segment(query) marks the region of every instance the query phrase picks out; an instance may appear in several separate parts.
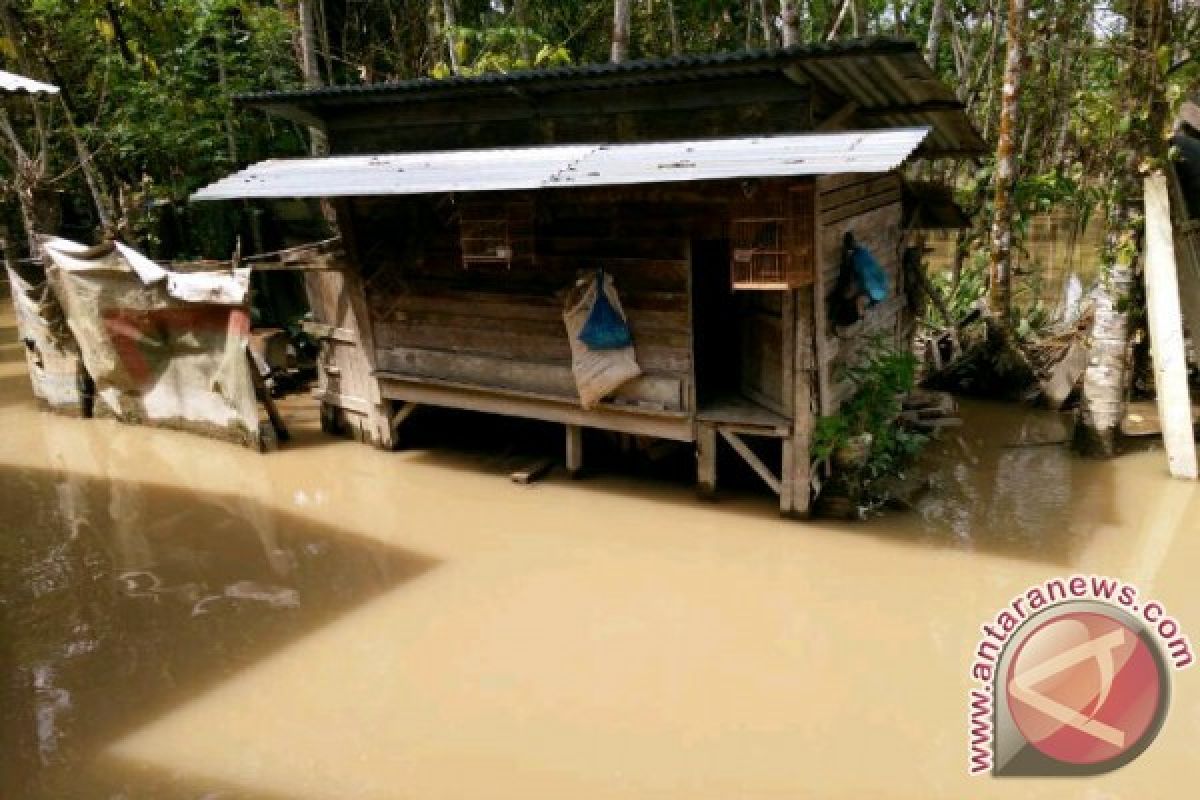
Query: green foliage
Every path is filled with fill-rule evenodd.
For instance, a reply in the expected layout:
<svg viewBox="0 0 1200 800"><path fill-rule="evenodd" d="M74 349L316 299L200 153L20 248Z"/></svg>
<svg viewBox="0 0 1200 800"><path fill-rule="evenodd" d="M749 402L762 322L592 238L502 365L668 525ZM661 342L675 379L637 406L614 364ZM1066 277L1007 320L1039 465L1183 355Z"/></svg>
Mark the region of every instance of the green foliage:
<svg viewBox="0 0 1200 800"><path fill-rule="evenodd" d="M456 54L460 65L459 74L465 76L497 72L503 73L522 69L545 68L571 65L572 55L566 47L552 43L532 29L511 26L477 29L458 26L455 30ZM441 78L452 76L452 67L447 61L439 60L431 68L430 77ZM532 64L522 55L526 50L532 55Z"/></svg>
<svg viewBox="0 0 1200 800"><path fill-rule="evenodd" d="M860 437L869 436L870 450L861 469L855 475L843 475L839 478L853 487L856 493L870 495L880 479L893 475L910 463L928 439L924 434L906 428L897 423L903 397L914 388L917 360L910 351L898 349L880 337L875 337L868 344L859 362L845 370L845 376L855 385L855 391L836 414L819 418L815 427L812 448L812 456L818 460L828 459Z"/></svg>

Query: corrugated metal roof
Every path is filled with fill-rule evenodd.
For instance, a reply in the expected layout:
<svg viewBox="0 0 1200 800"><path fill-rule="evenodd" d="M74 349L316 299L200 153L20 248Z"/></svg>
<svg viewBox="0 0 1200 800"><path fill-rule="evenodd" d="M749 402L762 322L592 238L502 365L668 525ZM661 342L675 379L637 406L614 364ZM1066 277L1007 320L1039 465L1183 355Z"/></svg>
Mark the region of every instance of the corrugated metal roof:
<svg viewBox="0 0 1200 800"><path fill-rule="evenodd" d="M567 145L514 149L475 150L264 161L195 192L193 200L401 195L622 185L745 178L883 172L896 168L908 158L930 131L927 127L903 129L612 145Z"/></svg>
<svg viewBox="0 0 1200 800"><path fill-rule="evenodd" d="M57 94L60 90L56 86L38 81L10 72L0 70L0 90L13 93L22 92L32 94Z"/></svg>
<svg viewBox="0 0 1200 800"><path fill-rule="evenodd" d="M463 99L458 124L474 122L482 115L466 99L513 94L537 107L548 95L606 89L676 85L753 76L781 76L796 84L812 83L826 96L855 104L857 120L846 127L881 128L927 125L933 129L921 152L935 156L976 155L989 149L970 121L952 88L941 81L925 61L918 44L907 39L879 37L800 45L789 48L696 55L610 64L599 64L438 79L431 78L243 95L237 101L309 124L337 115L352 107L393 103L404 105Z"/></svg>
<svg viewBox="0 0 1200 800"><path fill-rule="evenodd" d="M298 90L275 91L240 95L234 99L238 102L251 105L350 99L376 96L449 91L475 88L516 87L536 89L536 85L563 81L600 80L606 85L619 85L626 81L649 82L657 72L673 78L680 72L752 68L777 69L802 59L850 56L867 53L895 53L918 52L913 41L888 37L872 37L801 45L771 50L749 50L626 61L618 64L603 63L440 78L423 78L367 84L354 84Z"/></svg>

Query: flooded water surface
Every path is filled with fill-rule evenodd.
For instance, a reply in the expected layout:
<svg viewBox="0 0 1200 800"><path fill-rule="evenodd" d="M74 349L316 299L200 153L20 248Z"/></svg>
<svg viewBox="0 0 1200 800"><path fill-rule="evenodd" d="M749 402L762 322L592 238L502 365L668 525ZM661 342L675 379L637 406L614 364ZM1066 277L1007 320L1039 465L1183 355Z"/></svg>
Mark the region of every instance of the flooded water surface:
<svg viewBox="0 0 1200 800"><path fill-rule="evenodd" d="M1065 425L1058 416L980 403L964 407L965 427L945 433L928 454L933 483L911 512L891 512L860 524L782 521L773 498L746 485L707 505L684 483L607 467L572 482L559 471L529 488L510 482L511 460L490 443L473 447L430 430L403 452L387 453L320 435L313 407L295 402L286 411L298 434L287 450L265 456L196 436L45 415L33 404L9 313L0 338L0 798L249 798L267 800L422 798L936 798L991 797L1149 798L1180 795L1188 776L1200 777L1200 673L1176 673L1165 729L1141 759L1105 777L1053 781L973 779L966 775L967 674L981 624L1026 586L1076 572L1117 575L1160 600L1193 636L1200 636L1200 492L1166 477L1162 453L1150 449L1107 463L1079 462L1060 445Z"/></svg>

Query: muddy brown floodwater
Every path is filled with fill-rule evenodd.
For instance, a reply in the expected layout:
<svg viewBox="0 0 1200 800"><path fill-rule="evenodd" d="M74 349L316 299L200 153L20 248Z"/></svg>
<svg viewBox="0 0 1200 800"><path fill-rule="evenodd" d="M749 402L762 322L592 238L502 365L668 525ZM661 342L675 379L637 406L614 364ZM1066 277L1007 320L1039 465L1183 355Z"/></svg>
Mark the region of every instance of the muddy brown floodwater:
<svg viewBox="0 0 1200 800"><path fill-rule="evenodd" d="M574 483L558 472L531 488L515 486L494 446L468 447L431 429L406 452L386 453L320 435L312 407L291 403L287 415L300 434L288 450L265 456L195 436L41 414L31 399L10 314L4 314L0 355L0 798L11 799L254 798L260 800L427 798L1148 798L1192 793L1200 772L1200 673L1176 673L1165 729L1141 759L1105 777L1053 781L972 779L965 774L968 667L980 625L1024 587L1074 570L1120 576L1157 598L1196 636L1200 636L1198 490L1167 478L1161 453L1148 450L1107 463L1081 463L1056 444L1057 418L1009 407L968 404L965 428L941 439L931 453L937 484L912 513L893 512L861 524L783 522L771 497L748 486L703 505L683 481L605 469Z"/></svg>

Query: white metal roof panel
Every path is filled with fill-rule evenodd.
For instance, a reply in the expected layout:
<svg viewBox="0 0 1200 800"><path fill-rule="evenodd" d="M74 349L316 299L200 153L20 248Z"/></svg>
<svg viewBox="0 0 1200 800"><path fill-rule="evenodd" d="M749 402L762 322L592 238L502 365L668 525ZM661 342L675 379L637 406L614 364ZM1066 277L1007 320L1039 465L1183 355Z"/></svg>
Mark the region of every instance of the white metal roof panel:
<svg viewBox="0 0 1200 800"><path fill-rule="evenodd" d="M7 92L25 92L31 94L57 94L60 90L56 86L38 81L10 72L0 70L0 90Z"/></svg>
<svg viewBox="0 0 1200 800"><path fill-rule="evenodd" d="M273 160L262 162L205 187L192 195L194 200L398 195L621 185L743 178L886 172L903 164L929 132L928 126L890 130L803 134L618 145L562 145L526 148Z"/></svg>

